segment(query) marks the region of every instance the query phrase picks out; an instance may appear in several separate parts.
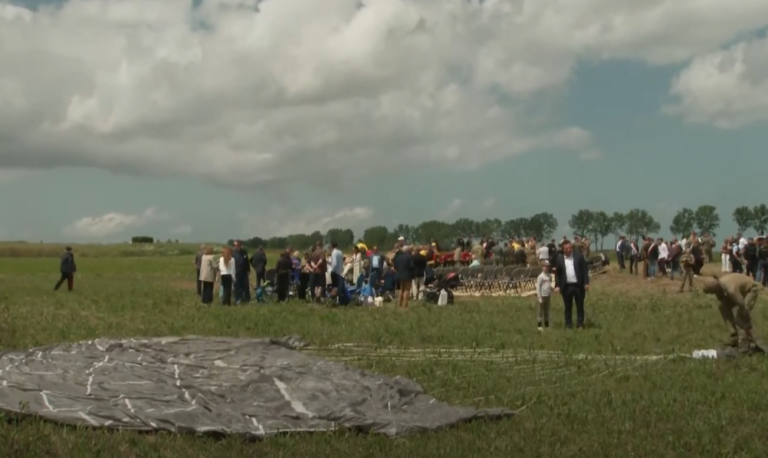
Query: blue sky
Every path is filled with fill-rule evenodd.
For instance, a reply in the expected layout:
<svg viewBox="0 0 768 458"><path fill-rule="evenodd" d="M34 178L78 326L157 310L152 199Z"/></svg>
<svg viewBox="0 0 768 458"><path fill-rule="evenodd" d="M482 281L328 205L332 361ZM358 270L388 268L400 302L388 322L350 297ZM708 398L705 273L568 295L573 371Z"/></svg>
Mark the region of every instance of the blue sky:
<svg viewBox="0 0 768 458"><path fill-rule="evenodd" d="M663 236L678 209L706 204L718 207L722 221L720 235L736 231L729 215L736 206L765 203L765 195L757 192L765 181L766 105L751 106L748 113L739 112L740 104L750 105L750 101L733 99L750 93L711 86L714 96L694 76L697 61L704 65L715 52L729 52L741 43L762 43L761 28L746 20L743 27L732 27L720 42L692 45L687 56L657 63L652 50L612 52L630 57L596 58L574 52L565 79L531 95L508 89L495 98L500 109L517 112L510 129L535 128L543 143L513 154L483 152L473 155L470 146L494 137L505 124L478 127L476 139L467 139L458 156L438 155L427 161L421 156L446 146L430 132L421 139L418 129L407 130L419 148L392 142L391 150L369 151L359 143L338 142L332 146L336 155L320 180L301 166L319 155L306 137L296 137L290 158L262 173L239 158L200 168L182 162L199 160L194 151L169 151L103 150L70 136L57 138L62 151L20 140L11 130L0 127L0 192L7 198L0 200L0 236L10 240L81 241L121 241L138 234L194 241L258 235L262 236L313 228L351 227L357 231L376 224L416 223L435 218L451 221L461 217L510 219L543 211L552 212L560 222L559 233L566 233L568 216L582 208L612 212L644 207L661 223ZM590 134L575 147L545 140L558 131L574 125ZM682 97L693 114L670 113L664 108L677 103ZM248 105L237 107L246 119L258 119L264 112ZM747 79L720 65L722 80L739 83ZM768 73L763 65L750 75L755 85L766 84ZM505 140L512 151L527 140L508 136L492 148L503 149ZM361 124L343 133L361 137L364 146L368 133ZM689 76L677 97L671 94L677 75ZM131 167L126 157L134 154L136 161L149 160L151 167ZM0 82L23 74L0 70ZM142 138L146 134L135 128L118 133ZM43 52L31 45L26 50L31 56ZM454 117L449 120L469 126L471 122ZM0 114L14 115L10 108L0 109ZM48 148L44 155L31 148ZM392 135L406 135L393 127ZM335 122L350 124L340 116Z"/></svg>

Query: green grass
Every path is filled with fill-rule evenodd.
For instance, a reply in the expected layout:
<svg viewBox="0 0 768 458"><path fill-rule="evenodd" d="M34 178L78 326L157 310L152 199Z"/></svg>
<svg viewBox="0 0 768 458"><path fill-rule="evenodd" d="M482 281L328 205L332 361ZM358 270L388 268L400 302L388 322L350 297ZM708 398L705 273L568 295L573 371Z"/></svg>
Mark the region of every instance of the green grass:
<svg viewBox="0 0 768 458"><path fill-rule="evenodd" d="M669 293L659 286L628 282L621 274L612 273L595 280L588 301L589 329L582 332L562 330L562 305L555 298L553 310L555 328L542 334L536 330L533 299L473 300L444 308L416 306L404 313L389 307L378 309L327 309L304 304L202 308L198 304L188 257L86 257L79 259L75 293L51 291L59 267L54 259L0 258L0 347L11 349L90 338L183 335L219 335L249 337L303 336L318 347L342 343L370 344L378 347L494 349L496 356L450 357L444 353L430 358L379 351L326 350L321 353L367 369L413 378L442 401L486 407L501 406L522 410L516 418L497 422L478 422L439 432L396 439L347 433L281 436L250 444L237 437L223 439L68 428L33 419L12 423L0 422L0 446L8 457L255 457L457 457L550 457L554 456L617 457L765 456L768 451L768 398L764 387L768 376L768 360L756 357L733 361L698 361L676 358L653 361L581 360L574 354L639 355L690 353L693 349L717 347L729 334L708 296ZM533 350L562 350L565 356L557 359L530 358ZM760 333L766 320L765 300L762 296L754 317Z"/></svg>

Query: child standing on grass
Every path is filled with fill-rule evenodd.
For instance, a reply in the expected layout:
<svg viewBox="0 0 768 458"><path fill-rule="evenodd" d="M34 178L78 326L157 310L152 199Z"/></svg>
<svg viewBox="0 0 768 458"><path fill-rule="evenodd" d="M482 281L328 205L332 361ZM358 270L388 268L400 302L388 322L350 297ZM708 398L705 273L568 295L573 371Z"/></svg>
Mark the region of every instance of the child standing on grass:
<svg viewBox="0 0 768 458"><path fill-rule="evenodd" d="M538 330L542 332L544 328L549 328L550 311L552 288L552 277L550 273L550 265L548 262L544 262L542 266L542 273L537 277L536 284L536 289L539 306L538 319Z"/></svg>

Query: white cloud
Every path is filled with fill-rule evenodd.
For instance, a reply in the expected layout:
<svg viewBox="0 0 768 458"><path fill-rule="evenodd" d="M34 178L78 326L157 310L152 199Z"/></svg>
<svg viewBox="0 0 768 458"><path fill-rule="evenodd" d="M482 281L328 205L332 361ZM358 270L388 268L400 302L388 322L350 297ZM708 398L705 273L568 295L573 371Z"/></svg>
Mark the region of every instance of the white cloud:
<svg viewBox="0 0 768 458"><path fill-rule="evenodd" d="M487 199L483 202L482 207L485 210L489 210L496 206L496 199L492 197Z"/></svg>
<svg viewBox="0 0 768 458"><path fill-rule="evenodd" d="M309 234L315 231L319 231L324 234L328 230L334 228L348 228L354 231L361 231L366 227L373 215L373 211L366 207L353 207L336 210L320 209L309 211L292 212L287 210L280 210L271 214L263 214L255 215L243 212L239 216L243 223L242 232L242 237L252 237L257 236L261 237L284 236L292 234Z"/></svg>
<svg viewBox="0 0 768 458"><path fill-rule="evenodd" d="M464 203L463 199L456 198L451 202L442 210L438 216L439 219L443 220L455 216L458 211L463 207Z"/></svg>
<svg viewBox="0 0 768 458"><path fill-rule="evenodd" d="M139 228L144 226L151 222L167 218L165 214L159 213L155 208L149 208L145 212L138 214L127 214L112 212L99 216L90 216L84 217L76 221L64 229L65 234L73 237L90 238L102 238L121 233L129 229Z"/></svg>
<svg viewBox="0 0 768 458"><path fill-rule="evenodd" d="M582 161L593 161L601 158L602 156L602 151L595 149L591 150L590 150L582 152L579 156Z"/></svg>
<svg viewBox="0 0 768 458"><path fill-rule="evenodd" d="M170 229L169 232L174 235L184 236L187 235L191 234L193 230L191 226L188 224L182 224L177 226Z"/></svg>
<svg viewBox="0 0 768 458"><path fill-rule="evenodd" d="M0 167L92 166L117 172L191 176L232 187L295 176L319 180L324 170L336 170L352 162L367 164L358 173L377 173L400 166L400 158L449 166L478 165L539 149L558 148L580 152L592 150L588 132L546 121L546 116L529 116L537 95L562 89L578 59L630 58L657 64L680 63L764 24L768 8L766 0L485 0L368 0L362 9L359 0L264 0L255 13L256 0L206 0L194 11L189 0L70 0L55 8L47 7L34 11L0 3L0 136L3 140Z"/></svg>
<svg viewBox="0 0 768 458"><path fill-rule="evenodd" d="M707 54L696 58L677 76L672 85L670 93L679 99L676 103L665 108L666 113L679 115L688 122L711 124L724 129L733 129L760 122L768 121L768 38L738 43L728 49Z"/></svg>

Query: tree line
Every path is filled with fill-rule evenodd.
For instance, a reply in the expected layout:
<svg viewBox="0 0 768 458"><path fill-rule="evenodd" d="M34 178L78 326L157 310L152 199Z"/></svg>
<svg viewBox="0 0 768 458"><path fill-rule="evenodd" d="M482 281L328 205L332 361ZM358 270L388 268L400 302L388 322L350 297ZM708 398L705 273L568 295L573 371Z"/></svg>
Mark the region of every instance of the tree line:
<svg viewBox="0 0 768 458"><path fill-rule="evenodd" d="M370 246L376 245L385 249L391 248L400 236L411 242L426 244L436 240L445 248L452 247L455 240L488 237L499 240L534 237L538 240L547 240L553 237L559 226L558 220L550 213L542 212L529 217L522 217L503 221L497 218L490 218L478 221L467 218L458 219L452 223L436 220L429 220L416 225L400 224L390 229L382 225L368 227L356 240L356 235L351 229L333 228L323 233L316 231L310 234L296 234L268 238L254 237L243 241L244 245L253 248L261 246L268 249L283 249L288 246L300 250L307 249L317 242L329 243L335 241L343 248L349 248L360 238ZM582 208L571 216L567 223L576 235L589 238L595 246L603 249L605 238L613 235L615 239L622 235L635 239L642 235L653 235L661 232L661 224L645 209L632 209L625 213L617 212L610 213ZM721 222L716 206L702 205L695 209L685 208L678 211L668 230L675 236L682 238L695 231L716 236ZM764 204L753 207L741 206L733 210L732 217L741 233L750 229L763 234L768 228L768 207Z"/></svg>

